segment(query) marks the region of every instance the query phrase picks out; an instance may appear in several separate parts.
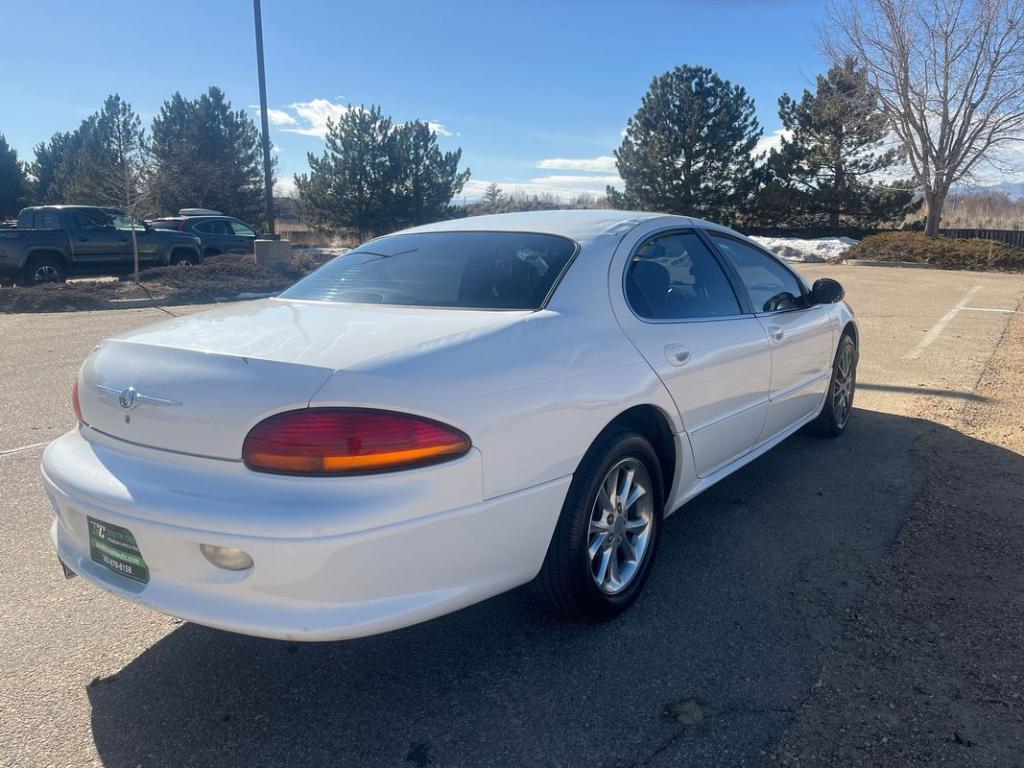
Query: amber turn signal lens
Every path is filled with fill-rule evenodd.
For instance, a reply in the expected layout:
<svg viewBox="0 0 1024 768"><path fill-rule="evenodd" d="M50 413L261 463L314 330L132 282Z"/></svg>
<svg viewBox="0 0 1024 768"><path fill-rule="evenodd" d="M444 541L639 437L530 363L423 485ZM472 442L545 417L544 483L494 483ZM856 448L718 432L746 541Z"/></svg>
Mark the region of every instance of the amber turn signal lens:
<svg viewBox="0 0 1024 768"><path fill-rule="evenodd" d="M331 475L358 474L411 468L440 462L465 454L471 446L468 436L455 428L413 415L369 409L337 408L313 408L277 414L259 423L248 433L243 445L243 460L251 470L292 474Z"/></svg>

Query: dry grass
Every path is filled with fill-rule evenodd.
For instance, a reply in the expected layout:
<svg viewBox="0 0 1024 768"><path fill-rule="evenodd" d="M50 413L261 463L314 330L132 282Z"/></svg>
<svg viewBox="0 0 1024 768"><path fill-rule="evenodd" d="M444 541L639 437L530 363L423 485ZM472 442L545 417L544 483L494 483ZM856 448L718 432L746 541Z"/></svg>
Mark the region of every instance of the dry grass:
<svg viewBox="0 0 1024 768"><path fill-rule="evenodd" d="M329 257L297 252L288 268L278 269L256 265L253 255L229 255L206 258L200 265L187 267L171 266L144 270L141 274L141 288L133 283L129 275L118 281L98 283L70 283L0 289L0 313L77 311L114 308L109 301L119 299L143 299L158 297L161 303L169 305L212 302L232 298L244 293L278 293L314 269Z"/></svg>
<svg viewBox="0 0 1024 768"><path fill-rule="evenodd" d="M301 247L326 247L331 248L354 247L359 243L355 233L347 231L335 232L329 232L311 229L302 222L277 222L275 226L276 232L281 238L289 240L293 245Z"/></svg>
<svg viewBox="0 0 1024 768"><path fill-rule="evenodd" d="M846 251L843 258L931 264L942 269L962 269L979 271L1024 272L1024 251L992 240L941 237L929 238L918 232L890 232L867 237Z"/></svg>

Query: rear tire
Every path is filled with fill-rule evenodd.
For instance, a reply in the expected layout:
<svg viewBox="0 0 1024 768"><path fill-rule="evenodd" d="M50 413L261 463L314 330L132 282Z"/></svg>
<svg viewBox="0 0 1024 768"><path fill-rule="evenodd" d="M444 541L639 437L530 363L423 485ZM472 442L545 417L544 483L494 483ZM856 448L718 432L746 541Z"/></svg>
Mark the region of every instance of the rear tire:
<svg viewBox="0 0 1024 768"><path fill-rule="evenodd" d="M663 518L664 496L660 463L649 441L633 430L615 426L605 430L588 451L574 475L541 571L533 583L533 591L553 613L573 618L602 621L615 617L631 605L643 590L655 558Z"/></svg>
<svg viewBox="0 0 1024 768"><path fill-rule="evenodd" d="M24 270L24 285L35 285L52 282L59 283L65 282L67 277L67 265L61 260L52 256L41 255L30 258Z"/></svg>
<svg viewBox="0 0 1024 768"><path fill-rule="evenodd" d="M172 253L170 261L170 265L185 266L193 266L200 263L200 259L197 253L193 251L177 250Z"/></svg>
<svg viewBox="0 0 1024 768"><path fill-rule="evenodd" d="M835 437L845 431L851 415L856 383L856 368L858 360L858 353L855 342L849 334L844 334L839 343L834 362L832 376L821 413L809 426L809 432L822 437Z"/></svg>

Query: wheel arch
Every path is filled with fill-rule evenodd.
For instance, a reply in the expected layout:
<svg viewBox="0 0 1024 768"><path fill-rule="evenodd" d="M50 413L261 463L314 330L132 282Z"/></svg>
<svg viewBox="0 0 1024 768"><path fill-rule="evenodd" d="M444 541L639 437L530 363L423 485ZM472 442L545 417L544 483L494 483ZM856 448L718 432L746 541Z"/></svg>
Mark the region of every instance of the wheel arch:
<svg viewBox="0 0 1024 768"><path fill-rule="evenodd" d="M849 335L852 339L856 347L859 349L859 335L857 327L853 320L848 320L841 331L841 337L844 335Z"/></svg>
<svg viewBox="0 0 1024 768"><path fill-rule="evenodd" d="M167 265L173 264L176 254L182 252L186 252L190 254L194 257L197 264L202 260L203 255L200 249L193 245L183 244L177 244L171 246L167 256Z"/></svg>
<svg viewBox="0 0 1024 768"><path fill-rule="evenodd" d="M27 268L30 263L35 259L42 257L48 257L53 258L65 265L69 272L71 271L72 263L66 254L58 249L46 246L39 246L26 251L22 265L23 268Z"/></svg>
<svg viewBox="0 0 1024 768"><path fill-rule="evenodd" d="M652 404L640 404L632 407L618 414L602 431L614 426L626 427L634 430L648 439L658 456L662 477L662 481L665 503L669 503L670 495L676 479L679 449L669 418L662 409Z"/></svg>

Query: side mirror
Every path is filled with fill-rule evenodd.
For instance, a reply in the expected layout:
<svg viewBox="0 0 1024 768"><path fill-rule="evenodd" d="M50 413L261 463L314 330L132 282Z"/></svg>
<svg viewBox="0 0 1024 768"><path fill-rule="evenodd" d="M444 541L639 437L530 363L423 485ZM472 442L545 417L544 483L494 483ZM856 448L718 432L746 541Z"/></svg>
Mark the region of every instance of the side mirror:
<svg viewBox="0 0 1024 768"><path fill-rule="evenodd" d="M833 304L842 300L845 296L845 292L842 286L838 281L828 278L820 278L812 285L811 296L812 301L815 305L822 304Z"/></svg>

